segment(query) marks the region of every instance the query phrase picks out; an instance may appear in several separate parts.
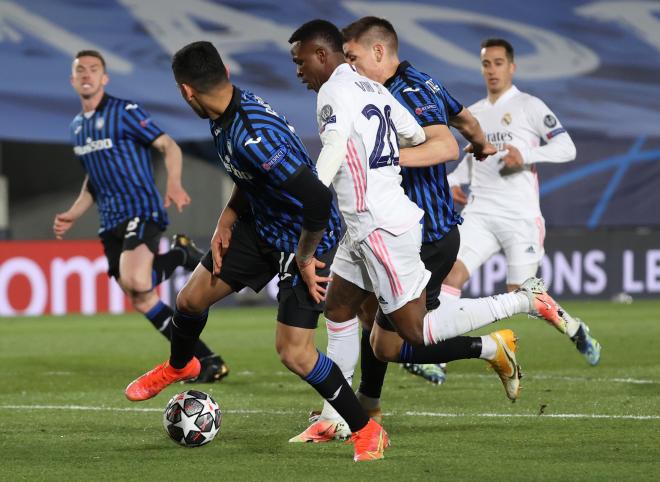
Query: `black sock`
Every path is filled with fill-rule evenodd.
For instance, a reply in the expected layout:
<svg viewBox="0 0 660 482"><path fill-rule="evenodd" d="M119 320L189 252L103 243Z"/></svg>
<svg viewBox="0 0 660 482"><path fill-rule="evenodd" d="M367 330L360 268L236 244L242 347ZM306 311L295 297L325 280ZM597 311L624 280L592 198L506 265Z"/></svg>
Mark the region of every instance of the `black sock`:
<svg viewBox="0 0 660 482"><path fill-rule="evenodd" d="M332 405L346 422L352 432L360 430L368 423L369 419L356 397L352 389L348 384L341 371L337 365L323 353L318 352L319 356L314 367L308 375L302 378L307 382L325 399Z"/></svg>
<svg viewBox="0 0 660 482"><path fill-rule="evenodd" d="M154 287L156 286L165 280L170 278L177 267L183 265L185 258L185 253L180 249L172 249L165 253L156 255L153 264L152 278Z"/></svg>
<svg viewBox="0 0 660 482"><path fill-rule="evenodd" d="M400 351L399 363L444 363L461 359L480 358L482 347L481 337L473 337L459 336L429 346L415 345L414 346L404 341Z"/></svg>
<svg viewBox="0 0 660 482"><path fill-rule="evenodd" d="M219 358L221 363L225 363L220 356L215 354L201 339L198 339L194 349L194 356L197 357L201 362L205 359L212 358Z"/></svg>
<svg viewBox="0 0 660 482"><path fill-rule="evenodd" d="M148 311L144 315L161 334L171 341L170 328L173 311L170 307L161 300L159 300L157 304Z"/></svg>
<svg viewBox="0 0 660 482"><path fill-rule="evenodd" d="M370 337L371 331L363 328L361 340L361 379L358 391L363 395L372 398L380 398L388 363L377 359L370 344Z"/></svg>
<svg viewBox="0 0 660 482"><path fill-rule="evenodd" d="M199 340L199 337L206 323L208 316L208 310L198 314L188 314L178 311L175 311L172 319L171 334L171 348L170 365L175 368L180 369L184 367L192 359Z"/></svg>

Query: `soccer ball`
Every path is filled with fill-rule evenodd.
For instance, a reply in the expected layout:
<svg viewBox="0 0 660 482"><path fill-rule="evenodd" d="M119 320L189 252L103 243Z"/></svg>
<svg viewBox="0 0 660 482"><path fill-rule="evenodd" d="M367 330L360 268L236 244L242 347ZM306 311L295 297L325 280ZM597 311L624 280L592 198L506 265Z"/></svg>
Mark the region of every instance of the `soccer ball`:
<svg viewBox="0 0 660 482"><path fill-rule="evenodd" d="M190 390L180 393L171 398L167 405L163 414L163 423L165 430L173 441L187 447L197 447L208 443L217 435L220 429L222 414L219 406L209 394L195 390Z"/></svg>

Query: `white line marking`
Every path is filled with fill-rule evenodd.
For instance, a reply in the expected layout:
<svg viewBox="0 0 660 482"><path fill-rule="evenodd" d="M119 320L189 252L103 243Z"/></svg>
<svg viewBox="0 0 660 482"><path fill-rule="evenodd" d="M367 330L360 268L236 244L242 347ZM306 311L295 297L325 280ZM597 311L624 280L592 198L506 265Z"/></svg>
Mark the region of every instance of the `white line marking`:
<svg viewBox="0 0 660 482"><path fill-rule="evenodd" d="M660 420L660 415L592 414L570 413L548 413L541 415L529 413L461 413L405 411L401 412L392 411L383 414L389 416L404 416L450 418L470 417L487 418L540 418L563 419L577 419L581 418L594 419L641 420ZM88 411L135 412L162 412L162 408L142 407L115 407L68 405L0 405L0 409L27 410L55 410ZM238 410L222 410L227 414L250 415L292 415L301 413L303 411L283 410L236 409Z"/></svg>
<svg viewBox="0 0 660 482"><path fill-rule="evenodd" d="M542 380L557 380L575 382L588 382L611 383L645 384L660 384L660 380L627 378L620 378L616 377L612 378L603 378L571 376L565 376L539 373L529 374L526 373L524 379L526 381L537 379ZM448 372L447 377L448 379L453 378L465 379L478 378L492 378L492 375L482 374L465 374Z"/></svg>

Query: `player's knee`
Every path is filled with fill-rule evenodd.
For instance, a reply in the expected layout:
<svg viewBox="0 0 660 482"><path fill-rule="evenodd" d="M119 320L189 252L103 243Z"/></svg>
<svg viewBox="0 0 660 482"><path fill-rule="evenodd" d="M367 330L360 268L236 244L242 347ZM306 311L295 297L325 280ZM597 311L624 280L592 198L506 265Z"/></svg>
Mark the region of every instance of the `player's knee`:
<svg viewBox="0 0 660 482"><path fill-rule="evenodd" d="M328 319L334 322L340 323L351 320L355 315L349 307L344 305L330 305L326 304L324 311L324 316Z"/></svg>
<svg viewBox="0 0 660 482"><path fill-rule="evenodd" d="M302 377L309 373L313 367L314 360L311 359L308 351L299 347L286 345L276 346L279 357L282 363L291 371Z"/></svg>
<svg viewBox="0 0 660 482"><path fill-rule="evenodd" d="M202 313L209 307L204 305L203 301L192 291L184 288L177 294L176 301L176 307L178 311L186 313Z"/></svg>
<svg viewBox="0 0 660 482"><path fill-rule="evenodd" d="M389 344L383 342L377 338L372 338L372 347L375 357L379 360L385 362L394 362L398 361L399 351L393 346Z"/></svg>
<svg viewBox="0 0 660 482"><path fill-rule="evenodd" d="M152 280L137 273L134 274L122 275L120 279L121 285L127 294L131 297L139 296L139 294L151 291L152 287Z"/></svg>
<svg viewBox="0 0 660 482"><path fill-rule="evenodd" d="M413 345L424 345L423 327L423 323L419 323L413 324L412 323L396 328L400 336L407 342Z"/></svg>

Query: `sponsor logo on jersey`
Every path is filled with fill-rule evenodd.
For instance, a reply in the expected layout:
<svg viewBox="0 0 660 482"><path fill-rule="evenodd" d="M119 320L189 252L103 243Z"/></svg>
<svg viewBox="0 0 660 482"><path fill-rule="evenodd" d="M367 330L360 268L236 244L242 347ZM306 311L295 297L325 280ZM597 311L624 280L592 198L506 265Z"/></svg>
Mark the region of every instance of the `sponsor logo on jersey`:
<svg viewBox="0 0 660 482"><path fill-rule="evenodd" d="M238 169L231 163L231 159L229 155L225 155L220 157L224 167L230 176L243 180L249 180L253 179L253 175L247 172Z"/></svg>
<svg viewBox="0 0 660 482"><path fill-rule="evenodd" d="M74 146L73 150L76 155L81 156L93 152L101 150L109 149L113 148L113 144L110 138L95 140L87 137L85 145L80 145Z"/></svg>
<svg viewBox="0 0 660 482"><path fill-rule="evenodd" d="M274 152L269 160L265 162L261 165L264 170L268 171L281 162L285 157L288 152L288 146L282 146Z"/></svg>
<svg viewBox="0 0 660 482"><path fill-rule="evenodd" d="M506 126L510 125L512 121L512 115L508 112L504 114L501 120L501 123Z"/></svg>
<svg viewBox="0 0 660 482"><path fill-rule="evenodd" d="M559 127L559 128L553 130L548 133L547 134L547 138L550 139L562 133L566 132L566 131L563 127Z"/></svg>
<svg viewBox="0 0 660 482"><path fill-rule="evenodd" d="M105 122L103 117L99 117L96 121L96 123L95 125L97 130L101 130L104 126Z"/></svg>
<svg viewBox="0 0 660 482"><path fill-rule="evenodd" d="M425 112L438 109L438 106L435 104L428 104L426 105L415 108L415 112L418 116L419 115Z"/></svg>
<svg viewBox="0 0 660 482"><path fill-rule="evenodd" d="M549 128L554 128L557 124L557 120L553 115L549 114L544 117L543 121L545 126Z"/></svg>

